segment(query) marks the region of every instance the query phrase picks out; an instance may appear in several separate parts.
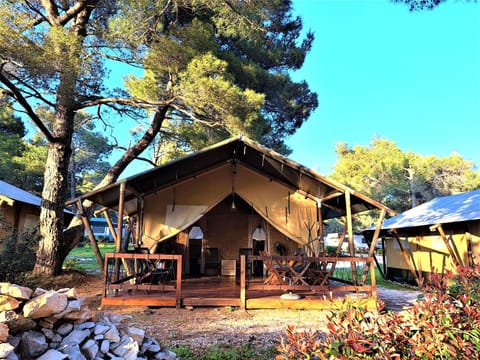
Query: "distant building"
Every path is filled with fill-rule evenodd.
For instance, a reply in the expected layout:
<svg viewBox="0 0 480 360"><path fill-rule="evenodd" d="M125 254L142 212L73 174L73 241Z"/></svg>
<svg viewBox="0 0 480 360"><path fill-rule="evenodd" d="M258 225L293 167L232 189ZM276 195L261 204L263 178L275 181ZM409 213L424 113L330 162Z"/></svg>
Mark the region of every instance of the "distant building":
<svg viewBox="0 0 480 360"><path fill-rule="evenodd" d="M369 246L365 239L363 235L359 234L354 234L354 246L357 251L367 251L369 248ZM328 233L324 240L325 246L333 247L337 248L342 234L334 233ZM349 252L349 247L348 236L346 236L342 243L341 250L343 252Z"/></svg>
<svg viewBox="0 0 480 360"><path fill-rule="evenodd" d="M390 218L383 223L380 235L385 241L386 276L390 279L403 282L415 282L419 277L427 278L432 273L443 273L448 270L455 272L457 265L472 266L480 263L480 188L478 190L437 198ZM368 238L373 236L374 228L365 230L363 234Z"/></svg>
<svg viewBox="0 0 480 360"><path fill-rule="evenodd" d="M42 199L39 197L10 184L0 180L0 262L5 266L11 266L12 262L15 262L16 266L20 264L21 268L15 268L15 271L24 271L31 270L35 261L36 242L38 239L39 222ZM66 223L70 221L74 214L65 209Z"/></svg>

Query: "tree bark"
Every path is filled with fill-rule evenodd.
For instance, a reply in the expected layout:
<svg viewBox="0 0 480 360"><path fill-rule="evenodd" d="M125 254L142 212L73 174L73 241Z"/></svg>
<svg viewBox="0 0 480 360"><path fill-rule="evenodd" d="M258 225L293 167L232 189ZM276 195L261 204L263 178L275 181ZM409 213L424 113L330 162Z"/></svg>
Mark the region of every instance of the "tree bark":
<svg viewBox="0 0 480 360"><path fill-rule="evenodd" d="M61 142L49 143L49 149L47 159L44 181L44 188L42 194L42 204L40 216L40 230L41 238L37 252L36 264L32 273L50 276L60 274L63 262L59 257L59 246L63 240L64 218L64 202L66 186L66 176L70 154L70 150L69 146Z"/></svg>

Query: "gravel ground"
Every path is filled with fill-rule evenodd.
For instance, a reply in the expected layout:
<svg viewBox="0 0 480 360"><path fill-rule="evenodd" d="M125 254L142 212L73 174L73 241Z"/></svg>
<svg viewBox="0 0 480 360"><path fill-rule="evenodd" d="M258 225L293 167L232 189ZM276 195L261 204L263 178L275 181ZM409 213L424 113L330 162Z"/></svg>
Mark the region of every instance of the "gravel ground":
<svg viewBox="0 0 480 360"><path fill-rule="evenodd" d="M175 351L175 348L185 346L199 353L211 345L222 344L231 347L241 347L247 344L264 349L274 347L278 344L287 326L294 325L299 329L322 329L326 323L327 311L311 310L250 310L244 311L229 307L215 308L197 308L189 309L134 307L111 307L104 309L110 312L121 313L128 316L128 322L132 325L146 330L149 335L155 337L161 345ZM88 277L81 279L73 279L64 283L58 283L57 286L70 287L68 282L73 283L80 295L86 298L87 302L92 310L99 308L103 287L103 283L101 277ZM394 290L382 288L378 288L378 296L385 304L385 309L397 311L412 304L421 292L410 290Z"/></svg>

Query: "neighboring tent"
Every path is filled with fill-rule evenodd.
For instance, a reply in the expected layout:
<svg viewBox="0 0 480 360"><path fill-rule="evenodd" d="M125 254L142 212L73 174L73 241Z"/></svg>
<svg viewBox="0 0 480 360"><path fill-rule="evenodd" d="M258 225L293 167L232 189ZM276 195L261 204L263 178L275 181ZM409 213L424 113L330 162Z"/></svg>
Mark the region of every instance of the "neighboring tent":
<svg viewBox="0 0 480 360"><path fill-rule="evenodd" d="M457 265L469 266L480 262L480 189L474 191L437 198L391 218L383 223L380 235L385 241L386 265L387 277L394 280L406 281L417 280L421 277L428 277L428 273L442 273L447 270L455 270ZM374 229L369 229L363 232L367 238L373 235Z"/></svg>
<svg viewBox="0 0 480 360"><path fill-rule="evenodd" d="M31 232L38 228L41 204L42 199L39 197L15 186L0 180L0 215L3 219L5 223L3 227L0 227L0 237L12 235L16 236L19 234L26 232ZM67 223L73 217L73 213L66 209L65 212Z"/></svg>
<svg viewBox="0 0 480 360"><path fill-rule="evenodd" d="M15 235L34 230L38 225L40 212L41 198L19 188L0 180L0 214L3 218L4 222L4 226L0 228L0 237Z"/></svg>
<svg viewBox="0 0 480 360"><path fill-rule="evenodd" d="M206 241L201 244L200 252L206 247L225 248L220 257L235 258L239 248L252 247L253 233L260 226L265 232L268 239L264 249L272 249L279 243L287 243L289 249L294 251L297 247L306 246L323 237L322 222L327 219L345 217L351 232L352 214L375 209L391 211L381 204L278 154L244 137L235 137L183 158L115 183L72 200L70 203L88 199L107 208L119 210L130 218L135 217L137 242L155 252L164 243L176 237L176 244L181 243L188 248L188 230L195 225L201 225Z"/></svg>

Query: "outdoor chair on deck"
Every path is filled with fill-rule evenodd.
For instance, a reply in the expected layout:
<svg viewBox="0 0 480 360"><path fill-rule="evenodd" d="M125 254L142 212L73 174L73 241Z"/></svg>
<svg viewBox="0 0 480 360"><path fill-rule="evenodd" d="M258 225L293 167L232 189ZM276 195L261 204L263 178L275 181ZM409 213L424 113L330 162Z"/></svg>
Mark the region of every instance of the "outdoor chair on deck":
<svg viewBox="0 0 480 360"><path fill-rule="evenodd" d="M288 266L283 266L274 261L267 251L260 251L259 254L264 257L263 262L268 274L267 278L264 280L264 284L269 285L286 285L287 283L286 277L289 270Z"/></svg>
<svg viewBox="0 0 480 360"><path fill-rule="evenodd" d="M221 264L219 256L219 252L218 248L214 248L208 247L205 250L205 274L208 275L218 275L220 272L220 264Z"/></svg>
<svg viewBox="0 0 480 360"><path fill-rule="evenodd" d="M329 279L333 273L335 269L336 265L336 259L331 261L326 261L316 264L308 269L306 273L306 276L310 285L314 285L323 286L327 284Z"/></svg>

